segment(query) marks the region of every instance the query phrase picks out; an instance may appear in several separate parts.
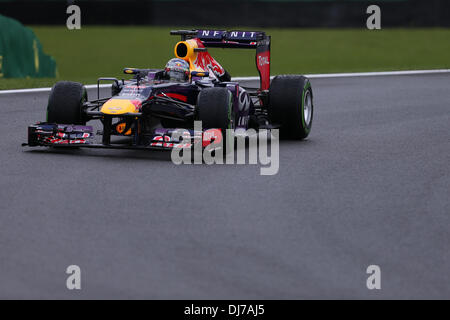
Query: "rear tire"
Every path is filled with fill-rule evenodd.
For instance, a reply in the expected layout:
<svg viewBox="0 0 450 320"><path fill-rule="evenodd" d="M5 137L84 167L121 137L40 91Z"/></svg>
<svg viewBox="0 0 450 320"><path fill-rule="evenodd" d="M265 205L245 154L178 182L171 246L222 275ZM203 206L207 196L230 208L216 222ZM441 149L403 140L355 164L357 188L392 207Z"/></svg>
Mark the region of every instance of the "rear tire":
<svg viewBox="0 0 450 320"><path fill-rule="evenodd" d="M313 94L310 82L306 77L297 75L283 75L275 77L272 81L269 92L269 108L268 106L269 117L272 122L281 126L280 133L282 137L290 139L304 139L310 134L313 117Z"/></svg>
<svg viewBox="0 0 450 320"><path fill-rule="evenodd" d="M86 125L86 117L83 111L83 105L87 100L87 92L85 87L80 83L66 81L62 81L55 84L52 89L49 97L47 111L47 122L61 124Z"/></svg>

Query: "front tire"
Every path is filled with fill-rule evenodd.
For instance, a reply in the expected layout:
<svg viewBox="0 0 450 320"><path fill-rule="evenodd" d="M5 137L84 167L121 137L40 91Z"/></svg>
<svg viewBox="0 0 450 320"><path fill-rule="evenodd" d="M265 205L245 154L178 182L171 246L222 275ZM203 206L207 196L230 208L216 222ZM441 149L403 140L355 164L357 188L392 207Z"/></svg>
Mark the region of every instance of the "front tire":
<svg viewBox="0 0 450 320"><path fill-rule="evenodd" d="M202 121L202 124L205 129L211 129L211 128L224 130L229 129L233 129L235 120L234 117L234 113L232 101L232 94L227 88L216 87L218 88L206 88L201 91L198 97L197 109L198 111L198 119Z"/></svg>
<svg viewBox="0 0 450 320"><path fill-rule="evenodd" d="M310 134L313 117L313 94L310 81L306 77L297 75L282 75L276 77L272 80L269 92L269 104L268 111L271 122L281 125L280 132L282 137L290 139L304 139Z"/></svg>
<svg viewBox="0 0 450 320"><path fill-rule="evenodd" d="M55 84L52 89L49 97L47 109L47 122L61 124L86 125L86 118L83 109L83 105L87 100L87 92L85 87L81 83L65 81L60 81Z"/></svg>
<svg viewBox="0 0 450 320"><path fill-rule="evenodd" d="M227 129L235 130L235 113L233 109L233 95L228 89L221 87L215 87L213 88L204 88L199 94L197 104L197 109L198 119L202 121L203 130L208 129L220 129L222 133L222 142L225 152L231 151L231 140L235 135L228 137L227 133Z"/></svg>

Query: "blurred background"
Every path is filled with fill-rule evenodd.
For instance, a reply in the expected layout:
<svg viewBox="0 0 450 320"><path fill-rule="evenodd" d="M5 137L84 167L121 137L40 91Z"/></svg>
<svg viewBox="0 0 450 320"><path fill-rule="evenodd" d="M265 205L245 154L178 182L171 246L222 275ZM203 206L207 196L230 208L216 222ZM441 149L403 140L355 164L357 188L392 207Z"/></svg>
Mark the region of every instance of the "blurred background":
<svg viewBox="0 0 450 320"><path fill-rule="evenodd" d="M450 68L450 1L434 0L335 1L331 0L230 0L226 1L182 0L101 0L77 1L55 0L42 1L0 0L0 89L43 86L50 86L57 79L73 80L92 84L100 76L121 76L122 67L162 67L173 54L173 47L178 38L169 36L169 31L174 28L207 28L260 30L272 35L272 73L321 73ZM212 52L234 76L249 76L257 74L254 64L254 52L239 50L229 50L217 49ZM367 30L366 22L370 15L366 13L368 5L377 4L381 10L381 30ZM66 13L67 6L77 4L81 10L81 30L70 30L65 26L70 14ZM18 57L16 51L25 57Z"/></svg>

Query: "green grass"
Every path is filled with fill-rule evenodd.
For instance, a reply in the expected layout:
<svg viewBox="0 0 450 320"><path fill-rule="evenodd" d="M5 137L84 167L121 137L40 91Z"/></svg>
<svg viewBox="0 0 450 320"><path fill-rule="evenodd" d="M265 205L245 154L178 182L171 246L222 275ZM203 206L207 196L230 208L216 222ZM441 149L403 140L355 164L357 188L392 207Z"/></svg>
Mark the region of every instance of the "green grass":
<svg viewBox="0 0 450 320"><path fill-rule="evenodd" d="M450 68L450 29L386 29L378 31L371 31L363 29L267 29L266 32L272 36L272 74L297 73L301 74L347 72L400 70ZM70 31L63 27L50 27L41 26L32 28L42 43L45 52L54 56L57 62L59 74L58 79L0 79L0 89L49 86L57 80L73 80L88 84L95 83L99 76L123 77L122 72L123 67L161 68L173 55L173 47L179 38L168 35L170 28L148 27L84 27L80 30ZM237 50L211 49L212 54L234 76L257 75L254 60L254 50Z"/></svg>

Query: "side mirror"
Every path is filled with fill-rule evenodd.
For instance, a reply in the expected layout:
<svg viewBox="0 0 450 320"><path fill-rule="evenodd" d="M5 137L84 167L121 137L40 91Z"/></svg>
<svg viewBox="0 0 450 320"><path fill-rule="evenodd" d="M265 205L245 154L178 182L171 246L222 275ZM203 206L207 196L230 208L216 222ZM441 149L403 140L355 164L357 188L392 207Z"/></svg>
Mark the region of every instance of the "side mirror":
<svg viewBox="0 0 450 320"><path fill-rule="evenodd" d="M126 74L138 74L140 70L141 69L131 68L126 68L122 71Z"/></svg>
<svg viewBox="0 0 450 320"><path fill-rule="evenodd" d="M191 73L191 77L209 77L209 72L207 71L204 72L200 71L192 71Z"/></svg>

